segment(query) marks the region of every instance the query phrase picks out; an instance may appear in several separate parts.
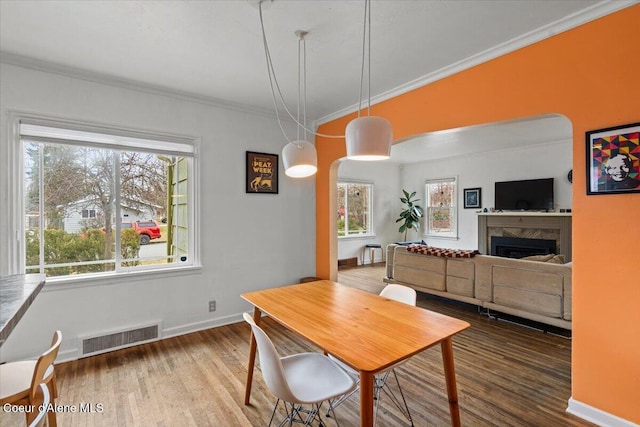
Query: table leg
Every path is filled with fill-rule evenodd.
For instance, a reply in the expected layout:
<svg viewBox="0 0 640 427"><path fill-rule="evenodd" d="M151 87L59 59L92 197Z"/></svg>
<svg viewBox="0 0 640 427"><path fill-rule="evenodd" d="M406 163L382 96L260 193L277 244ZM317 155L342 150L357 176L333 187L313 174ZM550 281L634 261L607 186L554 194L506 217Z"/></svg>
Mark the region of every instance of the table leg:
<svg viewBox="0 0 640 427"><path fill-rule="evenodd" d="M374 411L374 402L373 398L374 390L374 375L366 372L360 372L360 427L373 427Z"/></svg>
<svg viewBox="0 0 640 427"><path fill-rule="evenodd" d="M443 360L449 405L451 417L451 425L454 427L458 427L461 425L458 400L454 363L452 341L450 337L441 342Z"/></svg>
<svg viewBox="0 0 640 427"><path fill-rule="evenodd" d="M249 361L248 365L246 386L245 393L245 405L249 405L252 385L252 380L254 371L256 350L257 346L253 333L251 333L250 340L250 346ZM258 325L261 317L261 311L256 307L254 307L253 320Z"/></svg>

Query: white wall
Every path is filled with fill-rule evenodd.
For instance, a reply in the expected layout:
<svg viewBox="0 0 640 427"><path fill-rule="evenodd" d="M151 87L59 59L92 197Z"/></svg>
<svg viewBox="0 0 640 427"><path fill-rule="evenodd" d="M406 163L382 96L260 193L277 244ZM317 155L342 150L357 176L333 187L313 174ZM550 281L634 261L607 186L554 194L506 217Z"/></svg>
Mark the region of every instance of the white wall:
<svg viewBox="0 0 640 427"><path fill-rule="evenodd" d="M7 115L9 111L19 111L156 132L194 136L201 139L200 155L199 228L201 270L188 273L133 277L129 280L103 280L88 282L85 287L46 286L1 349L0 359L7 360L36 355L49 343L54 329L61 329L64 337L59 360L71 359L76 355L77 337L160 320L165 337L240 320L239 314L251 307L239 297L244 292L297 282L301 277L315 275L315 179L294 180L286 177L280 167L279 195L245 193L245 150L280 154L285 142L274 117L266 114L227 108L204 102L14 66L1 63L0 74L1 141L0 146L0 201L3 211L0 217L0 275L11 273L12 261L6 248L15 245L9 219L9 209L16 204L11 198L8 147ZM217 299L217 311L209 314L207 301Z"/></svg>
<svg viewBox="0 0 640 427"><path fill-rule="evenodd" d="M397 241L400 236L395 225L395 220L400 210L400 200L401 194L398 165L384 162L368 162L345 160L340 163L338 170L338 180L351 180L369 182L373 182L373 225L374 237L351 237L338 239L338 259L356 257L360 260L364 245L370 243L378 243L384 247L388 244ZM379 263L382 259L381 250L374 250L374 261ZM364 261L370 262L368 251Z"/></svg>
<svg viewBox="0 0 640 427"><path fill-rule="evenodd" d="M502 150L474 155L406 165L401 170L401 185L409 191L417 191L424 206L424 186L426 180L458 176L458 221L459 240L421 236L429 245L460 249L477 249L477 209L463 209L463 189L481 187L482 207L491 208L494 204L494 183L500 181L518 180L554 177L554 189L555 209L572 208L572 186L567 179L567 174L572 167L572 141L551 143L525 148ZM423 226L421 233L425 231Z"/></svg>

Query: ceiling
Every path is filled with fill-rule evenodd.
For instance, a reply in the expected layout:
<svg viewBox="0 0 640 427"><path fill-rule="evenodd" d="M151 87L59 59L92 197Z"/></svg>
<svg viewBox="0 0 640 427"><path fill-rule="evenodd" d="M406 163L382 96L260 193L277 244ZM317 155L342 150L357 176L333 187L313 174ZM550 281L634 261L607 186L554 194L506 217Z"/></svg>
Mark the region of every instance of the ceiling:
<svg viewBox="0 0 640 427"><path fill-rule="evenodd" d="M571 141L573 136L571 123L566 117L559 115L542 115L535 117L531 117L495 123L491 123L418 135L394 143L391 150L391 158L385 162L401 164L406 164L437 160L453 157L466 156L509 149L516 149L538 145L547 145Z"/></svg>
<svg viewBox="0 0 640 427"><path fill-rule="evenodd" d="M206 1L183 0L177 1L72 1L1 0L0 5L0 51L4 62L52 70L91 78L168 91L215 102L271 112L273 107L262 42L258 0ZM372 4L371 89L374 102L418 86L630 5L636 0L606 1L581 0L471 1L374 0ZM277 77L288 104L295 112L298 45L295 30L307 30L307 120L321 122L353 110L358 101L362 47L363 1L266 0L262 5L266 34Z"/></svg>

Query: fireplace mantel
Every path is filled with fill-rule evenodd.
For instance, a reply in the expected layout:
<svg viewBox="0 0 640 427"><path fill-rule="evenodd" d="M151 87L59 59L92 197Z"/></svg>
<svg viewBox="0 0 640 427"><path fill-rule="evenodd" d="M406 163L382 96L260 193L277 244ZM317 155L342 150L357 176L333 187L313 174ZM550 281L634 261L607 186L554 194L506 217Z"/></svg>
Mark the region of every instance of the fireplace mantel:
<svg viewBox="0 0 640 427"><path fill-rule="evenodd" d="M516 237L550 239L556 240L557 252L565 256L565 261L569 262L572 258L571 235L571 213L547 212L490 212L485 213L478 213L478 249L483 254L490 254L491 236L508 237Z"/></svg>

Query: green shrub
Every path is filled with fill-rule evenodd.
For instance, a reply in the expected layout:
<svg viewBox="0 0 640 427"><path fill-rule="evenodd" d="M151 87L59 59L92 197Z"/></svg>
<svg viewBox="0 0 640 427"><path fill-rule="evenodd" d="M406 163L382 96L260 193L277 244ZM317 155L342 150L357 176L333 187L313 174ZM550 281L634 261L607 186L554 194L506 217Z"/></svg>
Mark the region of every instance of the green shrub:
<svg viewBox="0 0 640 427"><path fill-rule="evenodd" d="M88 229L83 234L69 233L59 229L44 229L44 236L45 240L44 249L45 265L99 261L105 259L105 248L106 244L105 233L98 229ZM111 271L115 268L113 263L103 264L102 263L45 268L48 277L55 276L79 274L106 271ZM122 259L130 259L139 257L140 242L138 233L132 229L126 229L122 231L121 244ZM39 230L29 230L26 234L26 266L39 265ZM123 262L123 266L130 266L139 265L138 261Z"/></svg>
<svg viewBox="0 0 640 427"><path fill-rule="evenodd" d="M121 255L124 260L133 259L139 257L140 242L140 237L138 233L132 228L122 230L121 235ZM122 262L123 266L132 266L139 265L139 261L126 261Z"/></svg>

